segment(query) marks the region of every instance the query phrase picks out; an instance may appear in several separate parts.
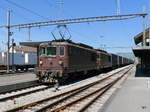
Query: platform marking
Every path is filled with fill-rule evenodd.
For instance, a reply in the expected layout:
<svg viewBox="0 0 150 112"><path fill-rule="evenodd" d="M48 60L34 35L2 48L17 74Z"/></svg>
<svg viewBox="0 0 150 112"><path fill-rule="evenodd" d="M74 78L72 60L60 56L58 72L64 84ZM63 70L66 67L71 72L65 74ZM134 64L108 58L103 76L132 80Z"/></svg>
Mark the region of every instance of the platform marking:
<svg viewBox="0 0 150 112"><path fill-rule="evenodd" d="M150 80L148 80L147 83L147 88L150 88Z"/></svg>

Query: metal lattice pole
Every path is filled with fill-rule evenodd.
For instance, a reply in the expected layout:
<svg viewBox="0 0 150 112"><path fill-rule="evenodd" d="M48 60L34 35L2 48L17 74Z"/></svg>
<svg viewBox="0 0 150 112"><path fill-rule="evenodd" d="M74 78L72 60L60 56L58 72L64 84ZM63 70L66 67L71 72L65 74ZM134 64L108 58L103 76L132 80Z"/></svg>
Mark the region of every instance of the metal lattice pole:
<svg viewBox="0 0 150 112"><path fill-rule="evenodd" d="M145 22L145 16L143 16L143 46L146 46L146 35L145 26L146 22L145 24L146 20Z"/></svg>
<svg viewBox="0 0 150 112"><path fill-rule="evenodd" d="M7 28L6 26L7 30L7 73L9 73L9 68L10 70L9 66L10 62L9 64L10 58L10 53L9 55L10 45L10 34L11 36L10 27L10 17L11 11L10 8L7 12Z"/></svg>
<svg viewBox="0 0 150 112"><path fill-rule="evenodd" d="M120 0L117 0L117 15L121 14L120 13Z"/></svg>

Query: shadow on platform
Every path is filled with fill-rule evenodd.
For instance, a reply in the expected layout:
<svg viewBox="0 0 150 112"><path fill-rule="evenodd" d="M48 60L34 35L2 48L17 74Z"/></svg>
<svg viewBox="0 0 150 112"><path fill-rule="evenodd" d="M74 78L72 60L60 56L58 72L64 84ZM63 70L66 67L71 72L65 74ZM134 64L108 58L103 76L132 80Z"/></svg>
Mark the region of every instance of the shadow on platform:
<svg viewBox="0 0 150 112"><path fill-rule="evenodd" d="M150 77L150 70L142 69L141 66L137 66L136 68L136 72L135 77Z"/></svg>

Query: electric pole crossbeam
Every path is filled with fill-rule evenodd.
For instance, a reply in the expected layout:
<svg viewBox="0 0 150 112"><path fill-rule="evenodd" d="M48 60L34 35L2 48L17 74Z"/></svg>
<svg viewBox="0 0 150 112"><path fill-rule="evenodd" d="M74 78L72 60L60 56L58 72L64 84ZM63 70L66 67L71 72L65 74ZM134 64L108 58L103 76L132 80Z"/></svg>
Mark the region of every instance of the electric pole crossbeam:
<svg viewBox="0 0 150 112"><path fill-rule="evenodd" d="M145 13L143 14L135 14L123 15L107 16L94 17L84 18L71 19L59 20L54 21L40 22L25 24L11 25L10 28L19 28L17 29L24 28L38 27L45 26L55 25L66 24L78 23L89 22L103 21L116 20L120 20L129 19L141 16L145 17L147 14ZM7 26L1 26L0 28L5 27L9 27Z"/></svg>
<svg viewBox="0 0 150 112"><path fill-rule="evenodd" d="M123 49L121 48L125 49L129 49L133 48L133 46L129 46L123 47L125 46L121 46L117 47L104 47L107 49Z"/></svg>
<svg viewBox="0 0 150 112"><path fill-rule="evenodd" d="M7 25L5 26L0 26L0 28L7 28L7 36L8 40L7 47L7 72L9 72L9 56L10 42L10 38L11 34L10 29L15 28L19 28L17 29L24 28L29 28L29 29L30 30L30 28L34 27L48 26L53 25L62 25L74 23L92 22L101 21L117 20L120 20L129 19L142 16L144 18L148 15L147 13L139 14L133 14L123 15L107 16L93 17L85 18L69 19L60 20L52 21L42 22L38 22L26 24L10 25L10 12L11 12L9 9L7 16ZM29 39L30 37L30 31L29 32Z"/></svg>

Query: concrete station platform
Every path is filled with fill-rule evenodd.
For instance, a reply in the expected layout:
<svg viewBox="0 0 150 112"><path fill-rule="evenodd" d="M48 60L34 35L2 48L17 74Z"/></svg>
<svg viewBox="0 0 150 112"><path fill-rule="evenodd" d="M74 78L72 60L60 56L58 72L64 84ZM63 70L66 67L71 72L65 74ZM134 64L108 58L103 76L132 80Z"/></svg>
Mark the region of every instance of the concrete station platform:
<svg viewBox="0 0 150 112"><path fill-rule="evenodd" d="M120 89L118 89L106 103L104 106L104 108L99 112L150 112L150 78L146 77L129 77L125 82Z"/></svg>
<svg viewBox="0 0 150 112"><path fill-rule="evenodd" d="M36 74L30 73L22 73L18 74L8 74L0 76L0 93L6 92L9 91L16 89L23 88L30 86L35 85L37 84L37 80L38 80L35 75Z"/></svg>

